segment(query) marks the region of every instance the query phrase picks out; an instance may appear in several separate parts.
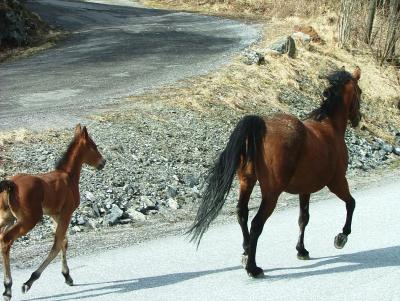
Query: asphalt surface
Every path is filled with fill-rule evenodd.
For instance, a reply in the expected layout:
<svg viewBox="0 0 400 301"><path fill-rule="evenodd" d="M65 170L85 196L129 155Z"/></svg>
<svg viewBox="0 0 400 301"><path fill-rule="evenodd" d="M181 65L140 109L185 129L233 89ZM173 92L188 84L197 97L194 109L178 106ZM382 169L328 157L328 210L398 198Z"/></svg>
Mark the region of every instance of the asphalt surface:
<svg viewBox="0 0 400 301"><path fill-rule="evenodd" d="M400 213L399 206L400 186L397 179L389 183L354 193L357 203L353 224L353 231L345 248L339 251L332 246L334 237L341 229L345 219L345 204L336 198L311 204L311 219L306 231L306 248L310 251L311 261L297 261L295 247L298 233L297 218L297 208L276 212L267 222L258 247L258 264L264 267L266 276L262 279L250 279L240 265L241 243L241 232L237 224L213 227L205 236L199 250L180 237L171 237L153 241L136 246L70 259L71 274L77 285L73 287L66 286L60 273L61 263L51 264L27 295L22 296L18 287L29 277L32 270L13 270L15 300L170 300L349 300L400 300L400 240Z"/></svg>
<svg viewBox="0 0 400 301"><path fill-rule="evenodd" d="M228 62L230 56L257 40L259 33L255 27L230 20L193 14L145 8L133 1L121 0L101 1L106 4L73 0L29 0L28 6L50 24L68 30L71 34L68 38L53 48L26 59L0 65L0 131L19 128L37 129L70 126L87 114L97 111L106 110L124 96L131 95L166 84L173 83L185 78L206 73Z"/></svg>

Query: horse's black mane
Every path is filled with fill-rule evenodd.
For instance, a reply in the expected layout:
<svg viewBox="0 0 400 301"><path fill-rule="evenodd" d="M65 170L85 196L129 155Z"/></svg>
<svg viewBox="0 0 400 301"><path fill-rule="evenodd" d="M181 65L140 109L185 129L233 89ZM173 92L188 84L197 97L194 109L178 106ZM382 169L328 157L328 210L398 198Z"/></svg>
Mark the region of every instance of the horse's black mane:
<svg viewBox="0 0 400 301"><path fill-rule="evenodd" d="M337 109L343 105L341 93L343 87L347 82L353 78L352 74L343 70L331 72L327 77L329 83L329 87L324 90L323 95L323 99L320 107L314 110L307 115L307 119L313 119L317 121L320 121L328 117L330 117L335 113Z"/></svg>
<svg viewBox="0 0 400 301"><path fill-rule="evenodd" d="M70 157L73 150L75 146L77 140L75 136L69 144L67 149L56 163L54 168L58 170L63 168L68 161L69 157Z"/></svg>

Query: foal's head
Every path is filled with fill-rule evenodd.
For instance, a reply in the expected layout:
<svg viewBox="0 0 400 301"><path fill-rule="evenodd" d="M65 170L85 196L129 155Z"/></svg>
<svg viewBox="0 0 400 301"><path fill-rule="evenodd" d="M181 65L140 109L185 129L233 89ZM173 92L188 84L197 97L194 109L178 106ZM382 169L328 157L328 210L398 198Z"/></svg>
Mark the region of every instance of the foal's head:
<svg viewBox="0 0 400 301"><path fill-rule="evenodd" d="M75 129L75 140L80 149L79 155L81 156L83 162L100 170L104 168L106 161L100 153L97 146L89 135L85 126L82 128L80 124L78 124Z"/></svg>
<svg viewBox="0 0 400 301"><path fill-rule="evenodd" d="M361 97L362 92L358 85L358 82L361 76L361 69L357 66L352 75L352 79L348 81L345 85L343 89L343 94L342 98L346 108L348 108L348 119L350 120L352 127L357 127L361 119L360 105Z"/></svg>

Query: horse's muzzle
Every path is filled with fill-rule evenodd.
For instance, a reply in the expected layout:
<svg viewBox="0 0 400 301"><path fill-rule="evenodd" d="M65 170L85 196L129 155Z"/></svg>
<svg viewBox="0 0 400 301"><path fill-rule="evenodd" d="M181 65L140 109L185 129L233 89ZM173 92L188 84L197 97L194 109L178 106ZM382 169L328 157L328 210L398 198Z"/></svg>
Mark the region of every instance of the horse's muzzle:
<svg viewBox="0 0 400 301"><path fill-rule="evenodd" d="M358 114L357 117L351 120L351 124L353 128L356 128L359 124L361 120L362 116L361 114Z"/></svg>
<svg viewBox="0 0 400 301"><path fill-rule="evenodd" d="M105 159L102 159L97 167L97 170L101 170L105 167L106 161Z"/></svg>

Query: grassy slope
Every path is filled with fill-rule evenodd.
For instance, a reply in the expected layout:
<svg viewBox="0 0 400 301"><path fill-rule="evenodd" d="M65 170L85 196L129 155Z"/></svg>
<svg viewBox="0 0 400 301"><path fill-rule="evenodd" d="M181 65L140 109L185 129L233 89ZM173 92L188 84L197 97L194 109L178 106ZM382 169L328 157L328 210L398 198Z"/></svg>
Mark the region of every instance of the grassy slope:
<svg viewBox="0 0 400 301"><path fill-rule="evenodd" d="M257 12L252 16L256 16L262 27L263 37L253 48L262 53L267 53L266 48L272 41L281 36L291 34L295 25L312 25L327 43L323 45L313 43L309 46L305 47L299 44L297 56L294 60L284 56L277 57L266 54L266 65L260 66L248 66L242 63L240 56L236 57L232 63L213 74L189 81L178 88L170 87L146 96L149 100L155 97L184 106L188 106L200 110L214 110L223 107L227 107L244 112L268 113L276 111L298 112L302 107L306 110L316 106L320 100L320 96L325 83L320 77L329 70L345 66L347 70L352 71L357 64L362 70L362 78L360 85L363 91L362 111L364 116L359 132L363 136L377 136L393 142L393 129L400 129L400 112L397 106L400 93L399 71L390 66L380 67L373 59L367 50L354 49L350 52L340 49L336 45L335 33L336 29L335 15L331 13L326 13L322 16L312 18L298 17L268 17ZM215 14L224 11L224 15L243 18L250 14L252 8L247 7L239 13L236 7L228 11L226 3L235 3L226 1L212 5L196 5L200 2L204 3L208 1L152 0L143 2L157 7L178 9Z"/></svg>

